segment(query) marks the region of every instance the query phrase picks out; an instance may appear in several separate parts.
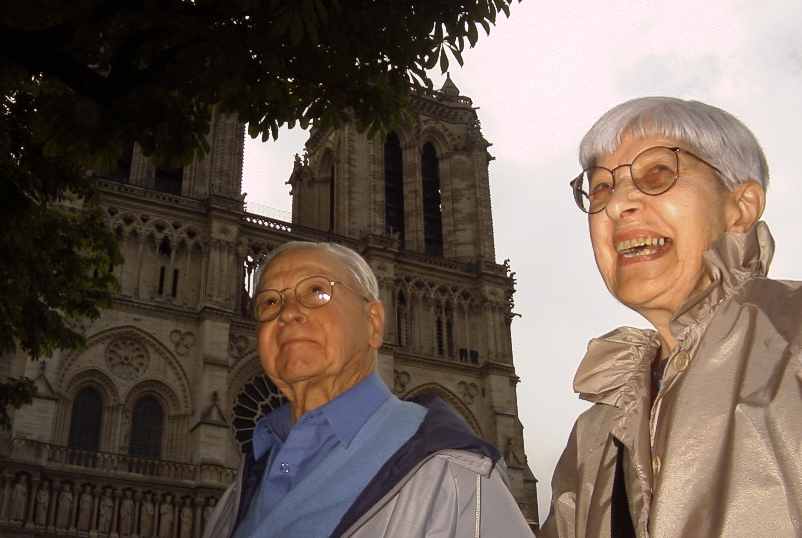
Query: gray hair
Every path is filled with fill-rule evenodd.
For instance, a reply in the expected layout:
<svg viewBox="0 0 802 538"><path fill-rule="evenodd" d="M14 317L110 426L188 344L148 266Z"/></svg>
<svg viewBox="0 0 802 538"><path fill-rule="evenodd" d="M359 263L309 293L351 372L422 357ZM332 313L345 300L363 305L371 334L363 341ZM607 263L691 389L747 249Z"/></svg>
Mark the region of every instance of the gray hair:
<svg viewBox="0 0 802 538"><path fill-rule="evenodd" d="M580 161L583 168L593 166L600 156L613 153L626 135L639 139L656 136L661 136L685 145L694 153L717 167L722 173L721 182L730 190L749 180L757 180L766 190L769 182L769 171L765 156L755 136L741 121L726 111L701 102L667 97L643 97L624 102L606 112L592 127L584 137L580 145Z"/></svg>
<svg viewBox="0 0 802 538"><path fill-rule="evenodd" d="M264 271L277 256L285 252L301 249L317 249L329 253L338 259L343 265L360 291L372 300L379 301L379 288L376 276L369 264L361 255L352 249L336 243L328 242L292 241L282 244L270 252L261 263L257 272L255 293L258 293Z"/></svg>

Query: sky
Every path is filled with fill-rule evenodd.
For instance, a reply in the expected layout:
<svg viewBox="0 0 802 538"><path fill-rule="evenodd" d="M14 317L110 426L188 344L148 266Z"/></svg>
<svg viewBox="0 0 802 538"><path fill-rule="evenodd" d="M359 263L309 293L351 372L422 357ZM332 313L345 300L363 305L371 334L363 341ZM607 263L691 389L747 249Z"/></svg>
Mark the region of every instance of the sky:
<svg viewBox="0 0 802 538"><path fill-rule="evenodd" d="M509 258L517 279L514 310L522 316L512 322L515 367L522 380L518 387L518 402L529 464L538 480L541 523L548 513L551 476L576 416L588 406L573 393L572 378L589 340L622 325L648 327L647 322L610 297L597 271L590 246L586 217L573 205L567 182L579 172L577 149L582 136L606 110L626 100L647 95L665 95L702 101L732 112L754 132L767 155L771 177L764 220L769 224L777 246L770 277L802 280L802 242L799 237L802 194L799 183L802 107L802 1L676 1L525 2L514 5L509 20L501 16L489 37L483 34L475 49L464 53L465 67L452 66L451 76L463 95L471 97L496 160L489 165L497 263ZM282 130L276 143L246 140L244 186L248 202L275 209L275 216L287 219L291 205L287 184L294 153L302 151L307 132ZM437 88L445 78L436 72L433 76Z"/></svg>

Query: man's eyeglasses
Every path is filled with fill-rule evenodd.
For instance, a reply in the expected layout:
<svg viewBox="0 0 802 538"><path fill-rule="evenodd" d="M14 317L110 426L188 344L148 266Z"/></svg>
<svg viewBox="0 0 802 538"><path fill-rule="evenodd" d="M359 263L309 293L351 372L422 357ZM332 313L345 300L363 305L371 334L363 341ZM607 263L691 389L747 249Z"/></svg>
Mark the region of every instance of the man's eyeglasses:
<svg viewBox="0 0 802 538"><path fill-rule="evenodd" d="M331 280L326 276L316 275L302 279L292 288L287 288L283 290L269 289L261 290L254 299L254 314L257 321L262 322L268 322L277 318L286 303L285 293L291 289L297 302L304 307L312 309L321 307L331 302L334 295L334 286L340 286L356 294L366 302L371 302L367 297L340 281Z"/></svg>
<svg viewBox="0 0 802 538"><path fill-rule="evenodd" d="M674 186L680 175L679 153L684 153L707 165L723 177L722 172L715 166L694 154L678 147L653 146L639 153L630 164L623 164L612 169L596 166L583 170L581 174L570 182L574 200L583 213L595 214L605 209L615 189L615 171L621 168L630 168L631 179L637 189L647 195L656 196L665 193Z"/></svg>

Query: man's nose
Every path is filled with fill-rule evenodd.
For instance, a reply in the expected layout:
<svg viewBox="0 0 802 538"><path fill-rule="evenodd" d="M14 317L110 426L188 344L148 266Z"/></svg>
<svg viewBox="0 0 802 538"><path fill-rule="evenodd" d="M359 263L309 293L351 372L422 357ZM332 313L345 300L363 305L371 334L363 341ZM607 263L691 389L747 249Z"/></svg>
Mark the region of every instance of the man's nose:
<svg viewBox="0 0 802 538"><path fill-rule="evenodd" d="M295 294L293 290L288 290L283 293L282 307L278 318L285 323L293 321L303 321L305 317L304 307L297 301Z"/></svg>

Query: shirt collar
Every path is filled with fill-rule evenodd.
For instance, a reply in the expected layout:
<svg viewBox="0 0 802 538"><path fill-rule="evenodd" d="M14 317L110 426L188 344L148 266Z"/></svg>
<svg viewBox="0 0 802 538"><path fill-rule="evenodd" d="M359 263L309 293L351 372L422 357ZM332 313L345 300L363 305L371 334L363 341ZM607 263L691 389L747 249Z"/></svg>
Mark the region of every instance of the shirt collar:
<svg viewBox="0 0 802 538"><path fill-rule="evenodd" d="M341 443L348 446L361 428L373 413L390 397L391 393L378 374L374 372L363 380L326 404L302 416L296 425L292 424L290 404L285 404L270 413L257 422L253 435L253 459L258 460L276 443L282 444L287 438L292 428L315 416L323 416Z"/></svg>
<svg viewBox="0 0 802 538"><path fill-rule="evenodd" d="M392 394L377 373L373 372L366 378L328 403L319 408L321 412L327 419L337 437L347 447L361 428L370 417Z"/></svg>

